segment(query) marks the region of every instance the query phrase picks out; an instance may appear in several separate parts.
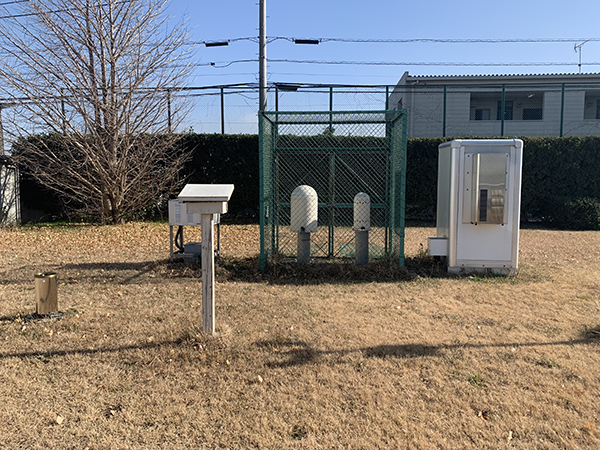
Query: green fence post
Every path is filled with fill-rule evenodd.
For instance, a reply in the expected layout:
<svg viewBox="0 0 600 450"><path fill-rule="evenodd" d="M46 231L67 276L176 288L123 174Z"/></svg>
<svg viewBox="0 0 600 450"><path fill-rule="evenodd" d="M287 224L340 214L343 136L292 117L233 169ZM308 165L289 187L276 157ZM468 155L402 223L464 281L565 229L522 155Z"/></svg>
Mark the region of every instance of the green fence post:
<svg viewBox="0 0 600 450"><path fill-rule="evenodd" d="M221 109L221 134L225 134L225 116L224 97L224 89L222 86L220 89Z"/></svg>
<svg viewBox="0 0 600 450"><path fill-rule="evenodd" d="M504 131L505 111L505 85L502 85L502 89L501 108L501 136L504 136Z"/></svg>
<svg viewBox="0 0 600 450"><path fill-rule="evenodd" d="M443 98L443 128L442 133L443 137L446 137L446 117L447 97L447 87L448 86L444 85Z"/></svg>
<svg viewBox="0 0 600 450"><path fill-rule="evenodd" d="M333 129L332 114L331 114L333 111L333 87L330 87L329 90L329 106L330 116L329 133L333 134L334 130Z"/></svg>
<svg viewBox="0 0 600 450"><path fill-rule="evenodd" d="M168 132L171 133L172 131L172 127L171 108L171 94L170 89L167 88L167 104L168 112L167 110L168 118Z"/></svg>
<svg viewBox="0 0 600 450"><path fill-rule="evenodd" d="M385 106L385 110L388 111L389 109L389 86L386 85L386 95Z"/></svg>
<svg viewBox="0 0 600 450"><path fill-rule="evenodd" d="M560 128L559 137L563 137L564 116L564 105L565 89L565 85L563 82L561 92L561 105L560 124Z"/></svg>
<svg viewBox="0 0 600 450"><path fill-rule="evenodd" d="M266 211L264 185L265 180L264 179L264 144L264 117L260 111L258 114L259 140L259 188L260 192L259 203L260 218L259 216L260 226L260 250L259 269L261 272L265 269L266 261L265 233L266 219Z"/></svg>
<svg viewBox="0 0 600 450"><path fill-rule="evenodd" d="M405 249L405 219L406 197L406 178L407 156L407 136L407 126L408 122L407 118L407 114L402 114L402 126L401 145L402 157L401 162L400 199L400 213L399 224L398 224L400 232L399 253L399 263L400 267L403 267L405 263L405 257L404 253Z"/></svg>
<svg viewBox="0 0 600 450"><path fill-rule="evenodd" d="M328 210L328 230L329 238L328 257L333 257L335 252L335 179L336 152L333 149L330 154L329 169L329 197L328 201L329 205Z"/></svg>

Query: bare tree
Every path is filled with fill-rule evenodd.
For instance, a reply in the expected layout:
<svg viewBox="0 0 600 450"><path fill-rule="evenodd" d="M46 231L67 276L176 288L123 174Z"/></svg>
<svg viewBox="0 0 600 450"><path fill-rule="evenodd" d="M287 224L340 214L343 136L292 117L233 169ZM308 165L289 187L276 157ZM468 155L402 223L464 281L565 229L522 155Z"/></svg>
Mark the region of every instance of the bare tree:
<svg viewBox="0 0 600 450"><path fill-rule="evenodd" d="M109 223L119 223L132 211L156 202L161 195L167 194L177 181L187 154L176 145L177 137L170 132L184 116L185 101L180 97L173 103L171 95L177 92L189 73L190 48L187 44L184 23L170 28L165 9L167 0L30 0L19 4L24 10L12 14L13 18L0 20L0 93L15 107L5 110L4 134L12 138L16 160L43 185L59 193L66 202Z"/></svg>

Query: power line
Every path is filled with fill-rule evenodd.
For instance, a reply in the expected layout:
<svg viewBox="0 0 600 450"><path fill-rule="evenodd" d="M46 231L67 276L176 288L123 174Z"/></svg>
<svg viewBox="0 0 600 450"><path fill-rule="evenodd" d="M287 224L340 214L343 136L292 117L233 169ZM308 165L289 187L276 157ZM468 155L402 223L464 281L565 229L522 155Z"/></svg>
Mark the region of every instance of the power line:
<svg viewBox="0 0 600 450"><path fill-rule="evenodd" d="M60 13L77 11L77 8L65 8L67 9L53 10L35 12L16 14L12 14L4 16L0 16L0 19L4 20L7 19L14 19L41 15L52 14L58 14ZM14 0L4 3L0 3L0 6L4 5L20 3L26 3L30 0ZM118 4L128 3L132 0L123 0L116 3ZM107 6L107 4L103 4L100 6Z"/></svg>
<svg viewBox="0 0 600 450"><path fill-rule="evenodd" d="M483 39L479 38L467 39L418 38L398 39L375 39L353 38L317 38L318 42L332 42L355 43L454 43L458 44L473 43L569 43L585 41L600 41L600 38L591 38L587 39L583 38L525 38L503 39ZM281 37L275 37L270 39L293 41L299 40L297 38Z"/></svg>
<svg viewBox="0 0 600 450"><path fill-rule="evenodd" d="M12 4L25 3L30 1L28 0L14 0L12 1L4 2L0 3L0 6L3 6Z"/></svg>
<svg viewBox="0 0 600 450"><path fill-rule="evenodd" d="M272 59L269 62L277 62L307 64L332 65L360 65L383 66L461 66L484 67L499 67L522 66L566 66L573 65L573 62L486 62L396 62L374 61L330 61L308 60ZM581 64L586 65L600 65L600 62L589 62Z"/></svg>
<svg viewBox="0 0 600 450"><path fill-rule="evenodd" d="M505 67L518 66L522 67L533 66L570 66L576 63L571 62L416 62L412 61L402 62L374 61L334 61L312 60L276 59L269 59L269 63L289 63L302 64L325 65L358 65L381 66L430 66L485 67ZM217 62L197 63L193 65L197 67L206 66L211 66L217 68L225 68L237 63L256 63L256 59L247 59L243 60L236 60L224 62ZM586 62L581 65L594 66L600 65L600 62Z"/></svg>
<svg viewBox="0 0 600 450"><path fill-rule="evenodd" d="M436 43L459 44L482 43L494 44L499 43L575 43L584 41L593 42L600 42L600 38L528 38L494 39L473 38L463 39L437 38L417 38L395 39L344 38L336 37L329 38L325 37L307 39L281 36L267 37L268 42L283 40L290 42L303 41L308 40L322 42L359 43ZM223 40L227 42L248 41L258 42L258 37L239 37ZM209 40L207 41L188 41L188 45L206 44L212 42L217 42L217 40Z"/></svg>

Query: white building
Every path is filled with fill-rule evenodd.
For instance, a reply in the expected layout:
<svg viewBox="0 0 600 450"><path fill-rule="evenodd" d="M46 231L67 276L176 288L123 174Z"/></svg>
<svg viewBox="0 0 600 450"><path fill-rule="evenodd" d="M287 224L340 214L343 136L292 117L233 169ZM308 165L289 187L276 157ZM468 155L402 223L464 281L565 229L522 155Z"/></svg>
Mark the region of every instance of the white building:
<svg viewBox="0 0 600 450"><path fill-rule="evenodd" d="M8 157L0 155L0 226L7 225L15 225L20 223L20 208L19 185L19 173L17 167L13 165Z"/></svg>
<svg viewBox="0 0 600 450"><path fill-rule="evenodd" d="M483 75L445 76L412 76L406 71L389 97L388 104L390 109L408 109L408 137L439 137L462 136L485 137L512 136L559 136L600 135L600 74Z"/></svg>

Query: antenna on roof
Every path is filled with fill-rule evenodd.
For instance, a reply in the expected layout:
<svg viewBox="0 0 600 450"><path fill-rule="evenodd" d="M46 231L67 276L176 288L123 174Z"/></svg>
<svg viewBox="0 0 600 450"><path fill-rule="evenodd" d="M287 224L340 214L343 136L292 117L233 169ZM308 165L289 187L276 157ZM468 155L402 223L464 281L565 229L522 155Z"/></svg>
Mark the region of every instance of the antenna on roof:
<svg viewBox="0 0 600 450"><path fill-rule="evenodd" d="M579 73L581 73L581 69L582 63L581 59L582 59L581 53L582 53L582 46L590 40L586 40L579 44L575 44L574 47L574 51L579 53L579 62L578 66L579 70Z"/></svg>

